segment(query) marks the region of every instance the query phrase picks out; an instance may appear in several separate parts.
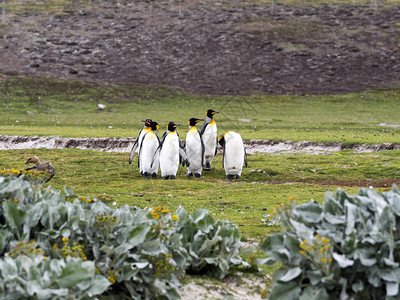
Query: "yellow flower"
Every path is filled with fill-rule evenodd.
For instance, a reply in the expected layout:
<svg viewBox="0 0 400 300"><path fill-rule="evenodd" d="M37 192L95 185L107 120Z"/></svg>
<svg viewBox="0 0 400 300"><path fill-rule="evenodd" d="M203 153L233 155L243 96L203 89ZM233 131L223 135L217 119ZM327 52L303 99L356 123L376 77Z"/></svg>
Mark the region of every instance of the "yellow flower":
<svg viewBox="0 0 400 300"><path fill-rule="evenodd" d="M324 237L322 240L323 243L328 243L331 241L329 239Z"/></svg>
<svg viewBox="0 0 400 300"><path fill-rule="evenodd" d="M63 237L62 240L64 242L66 242L70 239L67 237Z"/></svg>
<svg viewBox="0 0 400 300"><path fill-rule="evenodd" d="M320 253L321 253L325 252L325 248L320 248Z"/></svg>
<svg viewBox="0 0 400 300"><path fill-rule="evenodd" d="M330 259L327 261L332 262L332 258L328 258Z"/></svg>
<svg viewBox="0 0 400 300"><path fill-rule="evenodd" d="M266 290L262 290L260 294L260 296L262 299L266 296L267 292Z"/></svg>
<svg viewBox="0 0 400 300"><path fill-rule="evenodd" d="M317 234L314 236L317 238L321 238L321 236Z"/></svg>
<svg viewBox="0 0 400 300"><path fill-rule="evenodd" d="M179 218L175 215L172 215L172 217L173 221L177 221L178 219Z"/></svg>
<svg viewBox="0 0 400 300"><path fill-rule="evenodd" d="M306 251L302 250L298 251L303 255L306 255Z"/></svg>
<svg viewBox="0 0 400 300"><path fill-rule="evenodd" d="M288 200L295 200L296 198L292 196L288 198L290 199Z"/></svg>
<svg viewBox="0 0 400 300"><path fill-rule="evenodd" d="M110 276L106 278L111 282L114 283L116 282L114 278Z"/></svg>
<svg viewBox="0 0 400 300"><path fill-rule="evenodd" d="M323 257L325 258L321 258L322 263L323 262L327 262L327 258Z"/></svg>
<svg viewBox="0 0 400 300"><path fill-rule="evenodd" d="M46 261L47 259L46 255L45 257L44 255L43 260Z"/></svg>
<svg viewBox="0 0 400 300"><path fill-rule="evenodd" d="M308 249L306 250L310 250L314 247L310 246L305 247Z"/></svg>

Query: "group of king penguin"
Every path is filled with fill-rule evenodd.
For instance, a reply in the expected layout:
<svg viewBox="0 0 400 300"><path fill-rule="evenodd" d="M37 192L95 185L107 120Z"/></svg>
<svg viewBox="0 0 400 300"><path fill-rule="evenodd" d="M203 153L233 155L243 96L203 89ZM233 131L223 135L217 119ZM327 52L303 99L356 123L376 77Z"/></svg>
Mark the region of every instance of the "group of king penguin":
<svg viewBox="0 0 400 300"><path fill-rule="evenodd" d="M186 138L185 149L181 146L178 134L176 130L179 125L173 122L169 122L166 130L160 140L158 136L159 124L150 119L142 120L145 124L143 129L139 133L131 150L129 158L129 164L131 164L135 153L138 153L138 165L141 175L147 178L156 178L159 168L161 171L161 177L164 179L175 179L180 164L187 166L189 178L193 176L200 178L202 174L202 170L212 170L211 165L213 159L217 152L218 144L222 145L223 151L223 165L228 179L239 179L241 174L244 163L247 168L247 157L242 138L238 133L231 131L226 132L218 138L217 131L217 126L213 116L220 112L209 109L206 114L206 119L190 118L188 122L189 128ZM197 130L196 123L204 121L201 131Z"/></svg>

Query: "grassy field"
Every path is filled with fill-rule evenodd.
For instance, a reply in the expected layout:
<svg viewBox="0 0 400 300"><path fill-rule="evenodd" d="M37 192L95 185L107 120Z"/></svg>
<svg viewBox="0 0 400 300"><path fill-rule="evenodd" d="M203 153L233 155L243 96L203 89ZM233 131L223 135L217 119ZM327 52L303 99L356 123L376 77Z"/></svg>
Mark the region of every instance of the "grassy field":
<svg viewBox="0 0 400 300"><path fill-rule="evenodd" d="M127 204L142 207L151 207L166 205L173 210L182 204L190 213L199 208L208 208L216 218L225 219L235 222L239 227L245 240L249 239L260 241L272 231L279 230L279 228L265 226L261 220L266 213L271 213L274 206L294 200L299 203L308 201L312 199L321 202L327 189L334 192L339 187L355 194L359 187L372 187L382 191L390 188L393 183L399 183L400 163L397 159L400 151L390 151L366 154L344 151L331 155L285 154L275 155L249 155L249 168L245 169L240 181L226 181L221 164L221 153L215 158L213 171L205 172L201 179L187 178L185 169L181 166L176 180L146 179L140 176L136 165L137 155L132 165L128 165L128 153L113 153L79 150L63 150L29 149L0 151L0 167L22 169L28 156L37 155L44 160L51 160L57 169L57 173L50 183L52 187L63 190L64 186L70 187L80 196L103 197L111 203L115 201L119 205Z"/></svg>
<svg viewBox="0 0 400 300"><path fill-rule="evenodd" d="M150 117L161 124L161 134L169 120L184 124L179 129L181 138L185 138L187 120L191 117L203 117L208 107L222 112L216 116L219 132L234 130L240 132L244 139L257 139L329 142L364 143L398 142L399 128L378 126L382 123L398 125L399 98L400 90L371 91L359 94L324 96L203 96L187 94L177 89L164 87L122 86L107 86L93 83L58 81L50 79L4 78L0 83L0 133L8 135L32 135L76 137L135 137L143 125L140 120ZM214 160L215 170L206 173L200 180L187 178L185 169L181 167L176 181L148 180L140 177L137 167L137 155L133 164L128 165L128 153L111 153L80 150L58 150L32 149L0 151L0 167L22 169L27 156L37 155L43 160L51 160L57 169L57 175L51 182L51 186L62 190L64 186L70 186L78 194L86 196L110 195L119 205L128 204L143 207L150 207L164 204L173 209L181 205L191 212L198 208L207 208L218 218L228 219L238 224L245 239L261 239L276 228L268 228L260 221L265 213L270 213L273 206L294 199L300 203L312 199L322 201L325 191L342 187L354 193L358 188L371 186L386 189L398 181L400 171L399 152L395 151L361 154L350 151L344 151L328 155L289 154L248 156L249 166L244 172L240 181L226 181L221 164L221 152ZM98 103L106 104L104 111L97 108Z"/></svg>
<svg viewBox="0 0 400 300"><path fill-rule="evenodd" d="M0 82L0 133L8 135L30 135L74 137L135 137L143 125L140 121L145 118L151 118L159 123L162 133L170 120L183 125L179 128L180 138L185 138L187 120L192 117L204 118L206 110L210 108L222 112L216 115L219 132L234 130L240 132L244 139L262 139L278 141L290 140L294 141L341 142L346 144L367 143L398 142L399 127L381 125L399 125L398 117L400 89L371 91L356 94L321 96L226 96L192 95L171 87L115 86L92 83L61 81L49 79L30 79L26 78L10 79L3 78ZM98 103L107 105L104 110L98 110Z"/></svg>

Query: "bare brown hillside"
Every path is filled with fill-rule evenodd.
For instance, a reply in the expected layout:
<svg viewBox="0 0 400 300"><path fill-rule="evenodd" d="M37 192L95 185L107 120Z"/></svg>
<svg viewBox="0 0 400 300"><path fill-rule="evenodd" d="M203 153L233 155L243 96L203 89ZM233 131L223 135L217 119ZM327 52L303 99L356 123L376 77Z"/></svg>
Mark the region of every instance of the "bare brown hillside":
<svg viewBox="0 0 400 300"><path fill-rule="evenodd" d="M67 8L56 14L26 12L12 15L5 26L0 26L0 74L10 75L21 74L40 76L53 76L61 78L93 80L123 84L158 84L178 86L195 93L221 94L256 93L269 94L324 94L362 91L369 88L398 86L400 78L400 5L376 11L371 6L330 5L314 6L290 6L276 3L272 12L270 5L247 5L238 1L222 2L183 2L180 12L178 3L166 1L152 3L100 1L87 6Z"/></svg>

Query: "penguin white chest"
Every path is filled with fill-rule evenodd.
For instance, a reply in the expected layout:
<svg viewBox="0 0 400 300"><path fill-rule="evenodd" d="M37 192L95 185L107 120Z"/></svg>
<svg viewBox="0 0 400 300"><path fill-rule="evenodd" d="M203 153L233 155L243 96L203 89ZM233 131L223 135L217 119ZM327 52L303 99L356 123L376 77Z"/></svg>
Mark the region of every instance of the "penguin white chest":
<svg viewBox="0 0 400 300"><path fill-rule="evenodd" d="M163 177L168 176L172 176L170 175L176 176L177 171L179 166L179 140L178 135L174 132L170 132L165 138L164 142L160 151L160 164L161 174Z"/></svg>
<svg viewBox="0 0 400 300"><path fill-rule="evenodd" d="M188 168L189 171L201 174L202 164L202 145L200 135L197 130L191 130L187 133L186 142L186 153L188 157L190 165Z"/></svg>
<svg viewBox="0 0 400 300"><path fill-rule="evenodd" d="M157 137L153 132L147 132L149 133L145 134L141 146L139 159L140 171L144 173L144 172L151 173L157 173L158 167L158 163L154 164L151 166L154 154L159 144Z"/></svg>
<svg viewBox="0 0 400 300"><path fill-rule="evenodd" d="M235 175L241 175L242 170L244 162L244 148L243 141L240 134L234 132L230 132L225 135L224 159L224 166L226 174Z"/></svg>
<svg viewBox="0 0 400 300"><path fill-rule="evenodd" d="M213 157L215 153L215 151L217 144L217 127L215 123L215 122L207 125L203 135L203 140L205 147L205 154L206 160L209 156Z"/></svg>
<svg viewBox="0 0 400 300"><path fill-rule="evenodd" d="M151 130L147 128L143 128L145 129L141 130L137 138L138 142L138 147L137 147L135 152L138 153L139 153L139 152L144 135L150 131Z"/></svg>

